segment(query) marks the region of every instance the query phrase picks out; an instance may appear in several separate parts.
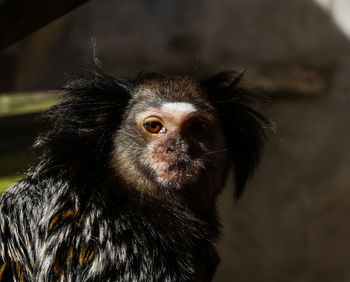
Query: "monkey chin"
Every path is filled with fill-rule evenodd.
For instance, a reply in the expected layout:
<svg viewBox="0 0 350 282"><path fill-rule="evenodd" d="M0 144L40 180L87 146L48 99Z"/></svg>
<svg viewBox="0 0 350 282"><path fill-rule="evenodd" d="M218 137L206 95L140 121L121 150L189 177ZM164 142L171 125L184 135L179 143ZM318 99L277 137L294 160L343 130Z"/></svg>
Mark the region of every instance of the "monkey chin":
<svg viewBox="0 0 350 282"><path fill-rule="evenodd" d="M184 186L196 182L199 176L201 171L204 167L202 161L189 161L179 160L168 164L159 164L153 166L153 170L156 176L156 180L159 185L163 187L175 189L180 189Z"/></svg>

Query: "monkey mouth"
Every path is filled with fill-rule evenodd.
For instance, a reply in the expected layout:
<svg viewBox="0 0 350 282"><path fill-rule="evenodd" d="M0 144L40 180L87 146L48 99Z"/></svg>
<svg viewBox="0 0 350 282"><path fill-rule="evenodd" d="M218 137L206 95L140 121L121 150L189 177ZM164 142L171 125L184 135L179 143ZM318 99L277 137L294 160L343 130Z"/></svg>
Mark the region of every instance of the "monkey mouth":
<svg viewBox="0 0 350 282"><path fill-rule="evenodd" d="M197 175L199 171L199 167L195 166L192 162L184 160L178 160L160 167L158 167L155 171L158 180L161 184L172 185L177 186L175 187L180 187L185 184L195 180Z"/></svg>
<svg viewBox="0 0 350 282"><path fill-rule="evenodd" d="M170 164L167 170L171 171L174 170L185 170L189 168L190 167L188 163L189 162L183 161L185 160L181 160Z"/></svg>

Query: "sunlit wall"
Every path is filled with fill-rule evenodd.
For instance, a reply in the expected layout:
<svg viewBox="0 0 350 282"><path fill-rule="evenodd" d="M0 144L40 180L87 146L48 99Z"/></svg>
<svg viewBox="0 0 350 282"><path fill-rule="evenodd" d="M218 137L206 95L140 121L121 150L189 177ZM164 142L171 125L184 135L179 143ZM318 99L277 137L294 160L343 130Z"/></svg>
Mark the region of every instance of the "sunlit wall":
<svg viewBox="0 0 350 282"><path fill-rule="evenodd" d="M344 33L350 38L350 2L349 0L312 0L318 4L327 11L334 20L335 22Z"/></svg>

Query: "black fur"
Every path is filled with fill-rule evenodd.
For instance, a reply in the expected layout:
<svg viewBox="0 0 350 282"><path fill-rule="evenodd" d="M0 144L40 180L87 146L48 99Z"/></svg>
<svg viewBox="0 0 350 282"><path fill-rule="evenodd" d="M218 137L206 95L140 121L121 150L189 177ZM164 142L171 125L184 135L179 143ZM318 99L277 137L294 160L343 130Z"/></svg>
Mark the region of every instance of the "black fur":
<svg viewBox="0 0 350 282"><path fill-rule="evenodd" d="M249 92L245 89L238 87L244 72L238 74L233 71L226 71L218 74L202 82L204 88L207 92L210 98L218 110L220 119L225 136L227 138L234 166L235 176L235 194L236 198L240 197L247 182L252 175L256 167L259 162L263 146L265 128L270 127L269 121L260 113L250 106L253 104L256 97L253 92Z"/></svg>
<svg viewBox="0 0 350 282"><path fill-rule="evenodd" d="M155 74L147 74L131 80L121 81L106 75L101 69L83 73L62 88L65 94L62 102L48 110L41 118L42 124L47 124L37 142L45 149L40 164L30 170L26 178L11 186L2 196L0 202L0 278L4 281L192 281L210 281L214 274L218 259L215 249L215 243L219 234L219 226L215 211L210 211L214 220L209 220L199 215L178 195L161 198L140 198L137 192L131 191L115 177L110 165L110 154L113 149L113 139L123 120L131 99L133 90L146 81L162 77ZM244 186L259 161L264 138L264 128L269 122L249 106L251 102L247 93L237 87L240 77L228 71L198 83L204 94L217 109L219 121L227 141L234 168L236 184L235 196L240 196Z"/></svg>

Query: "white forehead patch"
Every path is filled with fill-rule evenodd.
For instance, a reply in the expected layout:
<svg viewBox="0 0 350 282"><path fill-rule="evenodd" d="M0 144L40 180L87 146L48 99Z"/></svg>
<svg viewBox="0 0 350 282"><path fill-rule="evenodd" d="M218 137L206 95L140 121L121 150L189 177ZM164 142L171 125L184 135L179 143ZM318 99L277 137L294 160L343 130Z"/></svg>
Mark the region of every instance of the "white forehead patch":
<svg viewBox="0 0 350 282"><path fill-rule="evenodd" d="M162 108L163 110L172 112L173 111L177 111L189 113L196 111L196 108L190 103L178 102L174 102L172 103L166 103L162 105Z"/></svg>

